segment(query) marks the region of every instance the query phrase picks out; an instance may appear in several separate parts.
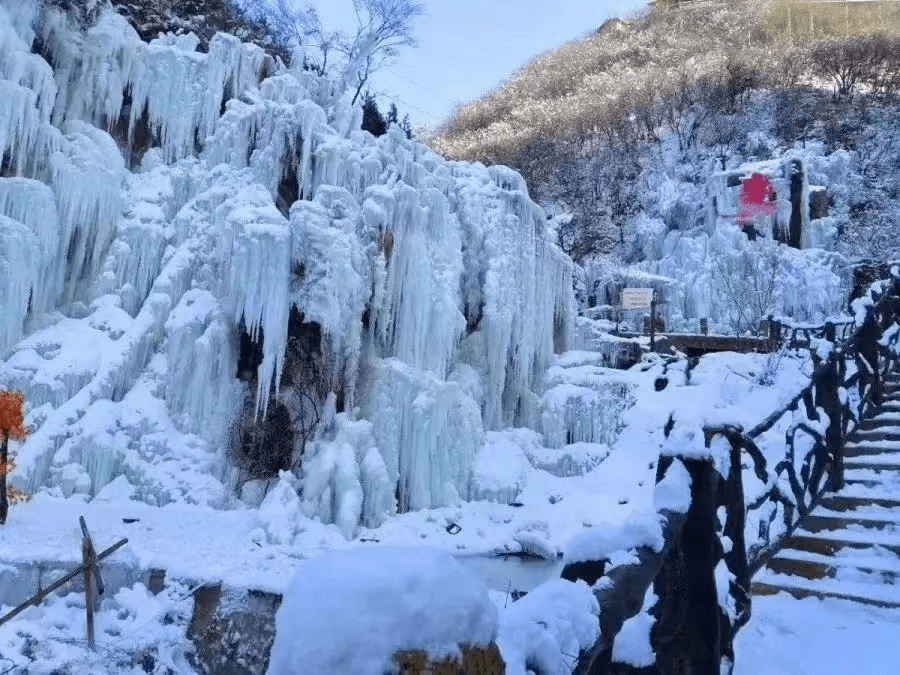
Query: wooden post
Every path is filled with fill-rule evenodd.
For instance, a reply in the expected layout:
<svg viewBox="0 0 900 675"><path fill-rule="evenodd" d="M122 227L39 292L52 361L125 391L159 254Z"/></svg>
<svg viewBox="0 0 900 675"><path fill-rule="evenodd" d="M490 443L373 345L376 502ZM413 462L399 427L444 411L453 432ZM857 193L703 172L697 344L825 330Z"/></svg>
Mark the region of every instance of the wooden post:
<svg viewBox="0 0 900 675"><path fill-rule="evenodd" d="M862 327L858 335L857 352L871 368L871 374L864 364L859 364L860 373L859 384L861 403L865 403L865 391L866 385L871 385L871 404L878 405L882 402L882 395L878 346L877 342L880 336L879 326L875 316L875 312L870 309L865 319Z"/></svg>
<svg viewBox="0 0 900 675"><path fill-rule="evenodd" d="M94 552L89 538L82 538L82 555L84 572L87 638L90 649L94 649L94 605L93 582L93 570Z"/></svg>
<svg viewBox="0 0 900 675"><path fill-rule="evenodd" d="M829 417L829 423L825 433L825 451L831 462L831 469L826 487L829 491L836 491L842 488L844 484L843 469L843 450L844 440L843 417L843 407L840 400L839 389L842 383L841 369L839 362L840 357L832 352L827 362L826 368L820 380L817 384L817 404L825 410ZM825 326L825 338L834 345L836 341L836 328L834 323L828 321Z"/></svg>
<svg viewBox="0 0 900 675"><path fill-rule="evenodd" d="M665 557L662 568L654 582L654 590L659 599L654 609L657 620L651 632L651 644L656 654L656 673L663 675L678 675L684 673L695 675L716 675L720 674L721 648L721 622L714 571L723 554L717 532L717 504L719 477L712 462L709 458L696 459L680 458L691 477L691 503L679 537Z"/></svg>
<svg viewBox="0 0 900 675"><path fill-rule="evenodd" d="M654 291L650 306L651 310L650 323L650 350L653 351L655 347L655 335L656 313L656 295Z"/></svg>
<svg viewBox="0 0 900 675"><path fill-rule="evenodd" d="M2 445L0 445L0 525L5 524L8 512L7 484L6 479L8 468L8 454L9 432L7 429L2 429Z"/></svg>
<svg viewBox="0 0 900 675"><path fill-rule="evenodd" d="M83 536L88 542L92 554L90 562L92 567L93 578L95 583L97 596L102 596L104 593L104 585L99 566L99 562L96 555L92 540L89 534L84 517L80 515L79 521Z"/></svg>
<svg viewBox="0 0 900 675"><path fill-rule="evenodd" d="M750 618L751 610L751 598L750 591L751 577L747 557L745 535L745 521L746 513L742 471L740 430L736 428L727 437L731 446L729 475L725 480L720 482L721 487L718 504L726 506L726 521L722 523L724 535L730 538L732 545L731 550L723 555L728 569L735 577L730 586L730 594L735 602L736 618L733 626L727 614L720 611L720 655L727 658L734 665L735 659L733 643L737 632ZM706 448L711 446L712 436L706 435Z"/></svg>

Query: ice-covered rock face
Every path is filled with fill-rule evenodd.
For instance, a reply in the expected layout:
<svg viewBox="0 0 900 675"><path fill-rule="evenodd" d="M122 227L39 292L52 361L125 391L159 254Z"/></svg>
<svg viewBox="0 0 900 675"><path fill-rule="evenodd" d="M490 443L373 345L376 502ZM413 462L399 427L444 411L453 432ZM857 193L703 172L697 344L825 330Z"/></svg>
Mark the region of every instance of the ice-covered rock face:
<svg viewBox="0 0 900 675"><path fill-rule="evenodd" d="M117 476L126 476L137 497L156 504L178 499L218 504L234 485L224 453L246 386L235 377L242 326L260 349L255 373L257 414L291 398L281 387L292 311L321 335L323 397L316 401L321 422L296 469L301 473L304 508L351 535L359 523L374 525L396 508L425 508L470 497L470 473L486 429L540 424L539 384L554 351L566 347L573 318L571 263L550 241L543 212L529 199L521 177L507 169L446 161L395 129L378 140L359 130L360 110L350 107L330 80L275 65L259 48L219 34L202 54L191 35L141 41L125 20L108 10L86 31L59 11L40 8L35 0L0 0L0 339L0 385L23 388L34 433L20 449L14 482L32 491L46 489L94 494Z"/></svg>

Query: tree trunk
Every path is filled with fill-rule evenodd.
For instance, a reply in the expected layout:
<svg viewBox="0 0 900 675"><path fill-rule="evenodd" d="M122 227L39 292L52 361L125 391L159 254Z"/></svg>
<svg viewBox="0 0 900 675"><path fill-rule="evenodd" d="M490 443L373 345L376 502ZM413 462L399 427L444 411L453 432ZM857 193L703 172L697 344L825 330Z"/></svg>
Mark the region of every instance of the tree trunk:
<svg viewBox="0 0 900 675"><path fill-rule="evenodd" d="M9 431L4 428L2 446L0 446L0 525L5 524L8 511L7 482L6 478L8 463L8 451Z"/></svg>

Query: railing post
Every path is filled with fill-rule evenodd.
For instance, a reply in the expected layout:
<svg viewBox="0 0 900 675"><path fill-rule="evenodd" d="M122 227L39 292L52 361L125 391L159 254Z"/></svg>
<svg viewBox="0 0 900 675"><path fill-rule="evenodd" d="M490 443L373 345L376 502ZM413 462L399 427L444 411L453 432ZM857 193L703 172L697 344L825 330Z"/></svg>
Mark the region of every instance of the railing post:
<svg viewBox="0 0 900 675"><path fill-rule="evenodd" d="M722 549L717 532L717 499L719 476L710 458L680 458L691 477L691 504L680 535L666 556L661 569L654 582L654 590L659 599L655 608L657 619L651 634L651 643L656 654L656 672L662 675L677 675L687 672L697 675L720 675L721 645L721 621L714 570L722 556Z"/></svg>
<svg viewBox="0 0 900 675"><path fill-rule="evenodd" d="M840 490L844 486L843 467L843 447L844 443L843 408L840 400L839 389L842 384L840 361L843 356L832 350L817 385L817 404L824 409L829 418L829 422L824 438L825 452L831 466L826 489L830 491ZM825 324L825 339L836 345L836 327L831 321ZM824 462L819 461L820 471L824 469Z"/></svg>
<svg viewBox="0 0 900 675"><path fill-rule="evenodd" d="M768 317L768 327L769 333L770 351L776 351L780 337L779 332L780 334L779 325L774 320L774 316L770 315Z"/></svg>
<svg viewBox="0 0 900 675"><path fill-rule="evenodd" d="M728 569L735 577L728 592L735 602L736 619L733 625L728 615L720 610L721 631L720 640L721 657L729 659L733 667L735 661L733 645L733 641L738 629L749 620L751 609L750 585L751 577L746 547L745 534L746 511L743 485L741 429L730 427L726 435L730 445L730 467L728 475L721 484L718 504L726 506L726 519L723 525L723 534L731 541L731 547L723 556ZM706 446L710 447L713 434L706 432Z"/></svg>
<svg viewBox="0 0 900 675"><path fill-rule="evenodd" d="M865 365L860 365L860 373L859 384L861 401L865 402L865 388L867 384L871 385L870 399L873 404L881 405L883 396L880 372L878 340L880 336L880 331L874 312L870 309L867 314L858 336L857 352L866 362L871 369L871 373Z"/></svg>

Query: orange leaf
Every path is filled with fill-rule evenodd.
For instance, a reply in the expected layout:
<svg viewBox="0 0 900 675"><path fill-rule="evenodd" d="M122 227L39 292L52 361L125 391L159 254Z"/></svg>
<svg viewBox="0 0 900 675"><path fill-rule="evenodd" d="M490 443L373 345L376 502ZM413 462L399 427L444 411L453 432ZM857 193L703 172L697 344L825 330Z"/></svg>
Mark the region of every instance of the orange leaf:
<svg viewBox="0 0 900 675"><path fill-rule="evenodd" d="M0 391L0 432L5 431L13 438L21 438L27 435L28 431L24 424L23 415L24 395L22 392L6 391Z"/></svg>

